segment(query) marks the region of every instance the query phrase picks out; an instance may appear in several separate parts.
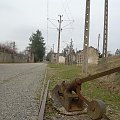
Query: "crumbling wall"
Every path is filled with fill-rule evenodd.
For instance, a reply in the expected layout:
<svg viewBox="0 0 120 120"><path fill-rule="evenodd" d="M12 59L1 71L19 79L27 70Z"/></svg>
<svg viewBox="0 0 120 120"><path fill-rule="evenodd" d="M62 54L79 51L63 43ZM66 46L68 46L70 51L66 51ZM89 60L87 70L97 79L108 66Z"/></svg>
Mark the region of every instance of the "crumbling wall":
<svg viewBox="0 0 120 120"><path fill-rule="evenodd" d="M89 47L88 50L88 63L91 64L98 64L98 51L95 49L91 47Z"/></svg>
<svg viewBox="0 0 120 120"><path fill-rule="evenodd" d="M23 55L16 54L12 54L4 52L0 52L0 63L26 63L27 62L27 58Z"/></svg>

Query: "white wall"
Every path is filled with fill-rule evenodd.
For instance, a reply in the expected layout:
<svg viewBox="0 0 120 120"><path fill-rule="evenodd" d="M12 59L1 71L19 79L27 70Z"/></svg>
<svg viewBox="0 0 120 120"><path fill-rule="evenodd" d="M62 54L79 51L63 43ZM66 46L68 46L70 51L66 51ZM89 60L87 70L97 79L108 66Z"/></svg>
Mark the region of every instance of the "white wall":
<svg viewBox="0 0 120 120"><path fill-rule="evenodd" d="M65 63L65 57L61 56L59 56L59 63Z"/></svg>

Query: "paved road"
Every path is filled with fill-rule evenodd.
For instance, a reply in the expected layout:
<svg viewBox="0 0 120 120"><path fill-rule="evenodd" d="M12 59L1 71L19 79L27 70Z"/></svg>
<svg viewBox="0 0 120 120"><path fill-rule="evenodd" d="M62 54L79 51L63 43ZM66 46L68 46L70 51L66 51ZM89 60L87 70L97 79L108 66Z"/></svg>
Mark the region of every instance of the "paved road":
<svg viewBox="0 0 120 120"><path fill-rule="evenodd" d="M44 77L46 65L41 63L34 64L32 63L30 64L0 64L0 120L35 120L37 119L39 104L39 100L38 100L40 93L40 89L42 85L42 82Z"/></svg>

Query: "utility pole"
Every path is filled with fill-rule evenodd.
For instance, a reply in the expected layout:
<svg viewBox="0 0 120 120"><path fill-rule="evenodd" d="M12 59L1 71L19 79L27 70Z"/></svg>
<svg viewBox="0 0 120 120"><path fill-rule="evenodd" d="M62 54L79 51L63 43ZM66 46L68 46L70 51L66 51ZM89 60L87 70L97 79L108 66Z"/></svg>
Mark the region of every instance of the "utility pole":
<svg viewBox="0 0 120 120"><path fill-rule="evenodd" d="M54 43L53 45L53 54L54 52Z"/></svg>
<svg viewBox="0 0 120 120"><path fill-rule="evenodd" d="M15 61L15 42L12 42L12 50L13 48L12 60L13 64Z"/></svg>
<svg viewBox="0 0 120 120"><path fill-rule="evenodd" d="M70 48L70 64L73 64L73 42L71 37Z"/></svg>
<svg viewBox="0 0 120 120"><path fill-rule="evenodd" d="M103 51L102 55L103 61L104 59L106 63L107 54L107 50L108 38L108 0L105 0L105 4L104 13L104 29L103 42Z"/></svg>
<svg viewBox="0 0 120 120"><path fill-rule="evenodd" d="M13 48L15 54L15 42L13 42Z"/></svg>
<svg viewBox="0 0 120 120"><path fill-rule="evenodd" d="M100 34L98 34L98 53L99 51L99 46L100 38Z"/></svg>
<svg viewBox="0 0 120 120"><path fill-rule="evenodd" d="M86 7L85 20L84 36L84 40L83 51L83 56L82 69L83 73L87 73L88 69L88 54L89 40L89 35L90 21L90 0L86 0Z"/></svg>
<svg viewBox="0 0 120 120"><path fill-rule="evenodd" d="M57 15L61 18L57 21L59 22L58 35L58 45L57 58L57 64L59 64L59 57L60 45L60 36L62 28L61 30L61 24L63 20L61 19L63 15Z"/></svg>

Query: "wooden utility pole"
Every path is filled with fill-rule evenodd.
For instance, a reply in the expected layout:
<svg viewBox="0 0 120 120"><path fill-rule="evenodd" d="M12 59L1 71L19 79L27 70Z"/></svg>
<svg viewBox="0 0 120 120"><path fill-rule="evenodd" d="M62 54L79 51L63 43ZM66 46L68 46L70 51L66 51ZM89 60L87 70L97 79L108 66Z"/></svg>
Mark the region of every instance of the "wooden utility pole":
<svg viewBox="0 0 120 120"><path fill-rule="evenodd" d="M87 73L88 69L88 54L89 40L89 35L90 21L90 0L86 0L86 9L85 18L85 22L84 35L84 39L83 52L83 58L82 69L83 73Z"/></svg>
<svg viewBox="0 0 120 120"><path fill-rule="evenodd" d="M59 24L58 33L58 45L57 58L57 64L59 64L59 57L60 45L60 36L62 28L61 30L61 24L63 20L61 19L63 15L59 15L60 19L58 20Z"/></svg>
<svg viewBox="0 0 120 120"><path fill-rule="evenodd" d="M103 41L103 50L102 57L106 62L107 55L107 51L108 37L108 0L105 0L105 4L104 13L104 28Z"/></svg>

